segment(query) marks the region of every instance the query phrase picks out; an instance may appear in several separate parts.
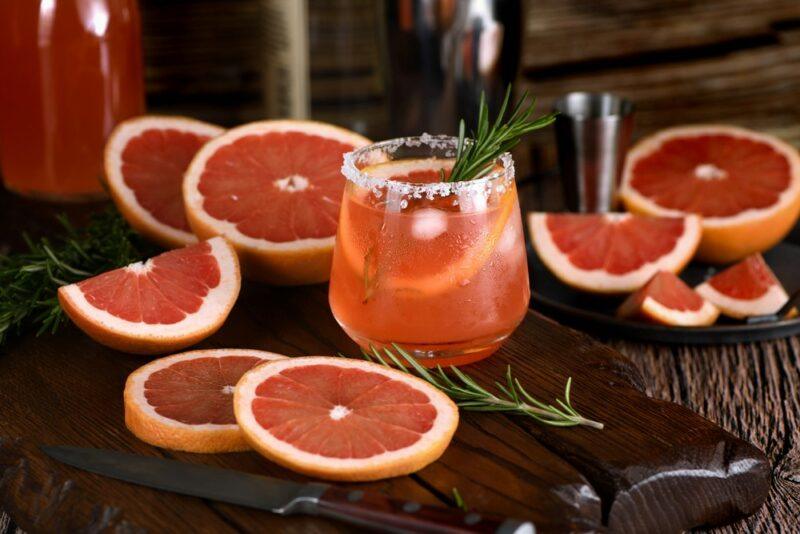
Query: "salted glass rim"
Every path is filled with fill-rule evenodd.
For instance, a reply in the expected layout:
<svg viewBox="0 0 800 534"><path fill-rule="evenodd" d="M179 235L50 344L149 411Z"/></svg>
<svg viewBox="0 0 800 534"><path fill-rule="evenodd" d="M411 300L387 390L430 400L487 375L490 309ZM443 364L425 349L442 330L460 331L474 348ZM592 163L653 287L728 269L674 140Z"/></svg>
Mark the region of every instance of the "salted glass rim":
<svg viewBox="0 0 800 534"><path fill-rule="evenodd" d="M459 138L452 136L423 134L419 136L402 137L376 142L345 153L341 170L346 179L366 189L385 189L415 196L430 196L434 195L445 196L464 191L484 188L502 179L504 183L514 180L514 163L510 153L506 152L497 157L495 161L501 166L501 170L492 172L478 179L456 182L443 182L421 183L393 180L369 175L358 168L357 163L363 156L371 152L381 150L390 154L402 147L418 147L427 145L434 149L442 149L450 151L452 155L444 156L448 158L454 158Z"/></svg>

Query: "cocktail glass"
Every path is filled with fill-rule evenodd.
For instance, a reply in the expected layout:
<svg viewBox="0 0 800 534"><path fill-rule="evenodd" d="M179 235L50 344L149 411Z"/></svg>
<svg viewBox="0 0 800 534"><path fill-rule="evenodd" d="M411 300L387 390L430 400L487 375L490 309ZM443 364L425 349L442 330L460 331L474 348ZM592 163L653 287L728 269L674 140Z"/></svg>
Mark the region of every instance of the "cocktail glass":
<svg viewBox="0 0 800 534"><path fill-rule="evenodd" d="M466 364L486 357L495 352L525 317L530 295L526 255L511 154L504 154L496 160L490 173L472 181L446 182L454 161L457 138L425 135L376 143L345 155L343 171L347 181L341 208L331 274L329 298L333 314L346 333L363 348L381 348L396 343L427 366Z"/></svg>

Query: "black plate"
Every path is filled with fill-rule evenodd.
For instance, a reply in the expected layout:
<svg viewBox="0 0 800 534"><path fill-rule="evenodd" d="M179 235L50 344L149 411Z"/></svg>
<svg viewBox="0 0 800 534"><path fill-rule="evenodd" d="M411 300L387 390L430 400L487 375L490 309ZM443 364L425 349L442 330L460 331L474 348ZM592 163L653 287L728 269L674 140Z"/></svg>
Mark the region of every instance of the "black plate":
<svg viewBox="0 0 800 534"><path fill-rule="evenodd" d="M623 298L596 296L572 289L555 278L541 262L533 249L529 245L528 252L529 269L532 291L531 308L560 320L567 324L602 335L623 337L640 340L674 343L709 344L745 342L786 337L800 333L800 317L761 324L748 324L720 318L717 324L706 327L678 327L658 325L617 318L615 312ZM764 253L765 259L790 294L800 288L800 246L785 242ZM693 287L718 270L713 267L693 261L679 276Z"/></svg>

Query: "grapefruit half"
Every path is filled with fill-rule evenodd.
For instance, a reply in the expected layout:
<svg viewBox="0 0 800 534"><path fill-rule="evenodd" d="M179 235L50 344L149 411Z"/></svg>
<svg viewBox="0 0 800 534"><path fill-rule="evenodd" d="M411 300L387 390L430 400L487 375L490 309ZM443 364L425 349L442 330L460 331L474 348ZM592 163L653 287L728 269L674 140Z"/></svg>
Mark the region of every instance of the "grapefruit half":
<svg viewBox="0 0 800 534"><path fill-rule="evenodd" d="M800 213L800 157L793 147L775 137L732 126L699 125L671 128L640 141L627 155L620 193L627 209L636 213L673 216L694 213L703 216L703 238L698 251L698 258L708 262L721 263L737 261L752 253L764 251L779 242L794 225Z"/></svg>
<svg viewBox="0 0 800 534"><path fill-rule="evenodd" d="M274 353L247 349L215 349L191 351L158 359L139 368L128 377L124 392L125 420L127 428L141 440L158 447L191 452L209 453L241 451L249 448L235 420L233 408L233 393L235 385L244 373L259 364L285 357Z"/></svg>
<svg viewBox="0 0 800 534"><path fill-rule="evenodd" d="M698 286L695 291L716 305L724 315L738 319L759 315L772 314L778 311L788 300L788 296L784 288L764 260L761 254L754 254L717 274Z"/></svg>
<svg viewBox="0 0 800 534"><path fill-rule="evenodd" d="M417 471L437 459L449 444L459 419L457 407L445 394L417 377L370 362L330 357L299 357L267 363L246 373L237 385L234 396L236 419L251 446L272 461L306 475L333 480L366 481L402 475Z"/></svg>
<svg viewBox="0 0 800 534"><path fill-rule="evenodd" d="M618 310L618 316L625 318L642 319L646 321L667 325L686 326L706 326L714 323L719 315L719 310L693 290L674 274L666 271L660 271L641 288L627 298Z"/></svg>
<svg viewBox="0 0 800 534"><path fill-rule="evenodd" d="M183 175L195 154L208 140L223 133L223 128L189 118L173 116L142 116L123 121L113 130L106 144L104 159L106 181L114 203L132 227L153 241L167 248L179 247L197 242L186 219L182 193Z"/></svg>
<svg viewBox="0 0 800 534"><path fill-rule="evenodd" d="M75 324L96 341L112 348L130 353L153 354L168 352L189 346L213 334L225 321L239 293L240 281L238 261L233 247L223 238L214 238L197 244L167 252L143 262L139 262L101 274L80 282L60 287L57 295L62 308Z"/></svg>
<svg viewBox="0 0 800 534"><path fill-rule="evenodd" d="M183 187L187 218L192 229L200 238L222 235L230 239L239 253L246 276L273 284L293 285L323 282L329 278L334 239L345 181L340 171L344 153L371 143L366 138L341 128L319 122L283 120L257 122L235 128L206 144L197 154L186 172Z"/></svg>
<svg viewBox="0 0 800 534"><path fill-rule="evenodd" d="M552 273L566 284L581 290L597 293L624 293L638 290L659 271L679 272L690 261L698 246L702 232L700 218L694 215L678 217L652 217L624 214L530 213L528 223L532 242L539 257Z"/></svg>

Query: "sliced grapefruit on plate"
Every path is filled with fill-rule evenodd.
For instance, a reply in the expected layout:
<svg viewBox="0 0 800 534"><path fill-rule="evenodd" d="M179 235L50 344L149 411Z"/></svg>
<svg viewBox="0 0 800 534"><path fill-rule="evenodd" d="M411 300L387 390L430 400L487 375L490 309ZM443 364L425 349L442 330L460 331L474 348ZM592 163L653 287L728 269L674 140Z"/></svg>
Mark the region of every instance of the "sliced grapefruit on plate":
<svg viewBox="0 0 800 534"><path fill-rule="evenodd" d="M699 125L669 128L641 141L627 155L620 192L627 209L635 213L668 216L696 213L703 217L703 237L698 253L698 259L716 263L737 261L752 253L764 251L779 242L794 225L800 213L800 157L793 147L773 136L731 126Z"/></svg>
<svg viewBox="0 0 800 534"><path fill-rule="evenodd" d="M781 284L760 254L755 254L715 275L697 287L696 291L705 298L713 303L727 316L738 319L754 316L772 314L778 311L787 301L789 297Z"/></svg>
<svg viewBox="0 0 800 534"><path fill-rule="evenodd" d="M693 290L674 274L666 271L660 271L644 286L628 297L618 309L618 316L625 318L633 318L666 325L679 326L706 326L714 323L719 315L719 310Z"/></svg>
<svg viewBox="0 0 800 534"><path fill-rule="evenodd" d="M124 393L125 421L129 430L140 439L154 446L191 452L209 453L241 451L249 448L235 420L233 405L233 392L236 384L243 374L257 365L285 357L273 353L248 349L214 349L191 351L154 360L133 372L127 379Z"/></svg>
<svg viewBox="0 0 800 534"><path fill-rule="evenodd" d="M239 293L240 277L236 254L232 246L223 238L214 238L197 244L167 252L143 262L139 262L101 274L80 282L60 287L58 291L59 302L66 313L78 327L101 344L126 352L144 354L164 353L189 346L213 334L225 321Z"/></svg>
<svg viewBox="0 0 800 534"><path fill-rule="evenodd" d="M310 121L258 121L233 129L206 144L196 155L185 174L183 189L188 221L193 231L202 238L223 235L232 241L240 256L245 276L270 283L292 285L322 282L329 278L332 251L345 180L341 173L343 154L371 142L358 134L331 125Z"/></svg>
<svg viewBox="0 0 800 534"><path fill-rule="evenodd" d="M179 247L197 242L186 219L182 193L183 175L195 154L208 140L223 133L223 128L193 119L174 116L141 116L124 121L113 130L106 144L104 159L106 181L111 195L117 207L132 227L150 239L167 248Z"/></svg>
<svg viewBox="0 0 800 534"><path fill-rule="evenodd" d="M237 385L234 396L236 419L246 438L253 448L272 461L306 475L333 480L366 481L402 475L417 471L437 459L449 444L458 422L458 408L446 395L417 377L370 362L328 357L299 357L269 363L247 372Z"/></svg>
<svg viewBox="0 0 800 534"><path fill-rule="evenodd" d="M699 216L671 217L652 217L623 214L530 213L528 223L532 242L539 258L555 276L568 285L589 292L614 294L634 291L641 287L659 271L679 272L690 261L698 246L701 235L701 224Z"/></svg>

